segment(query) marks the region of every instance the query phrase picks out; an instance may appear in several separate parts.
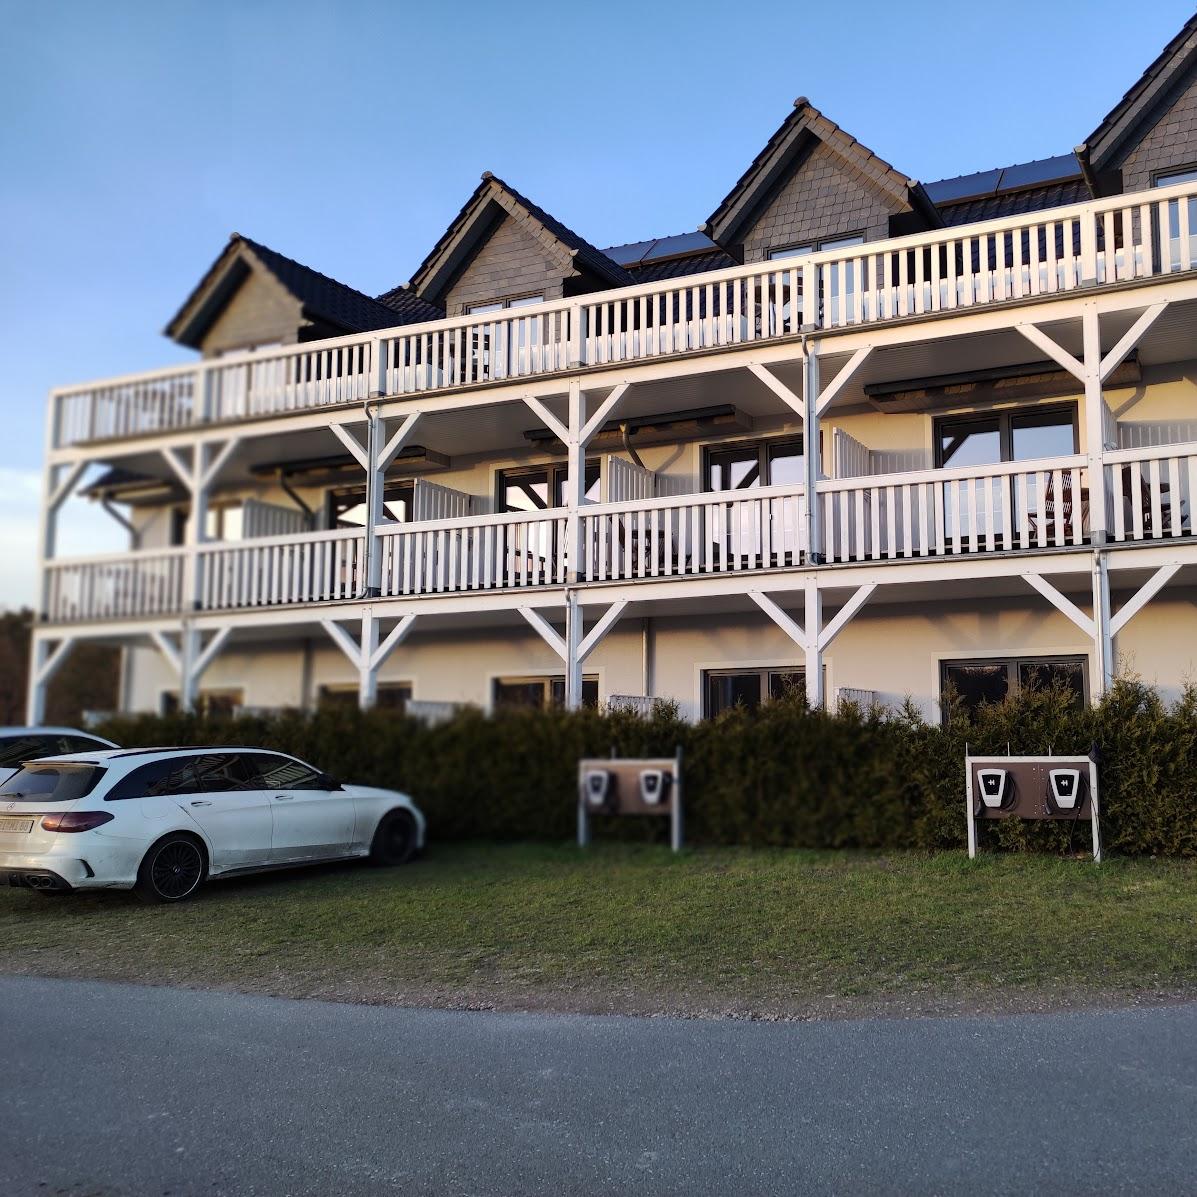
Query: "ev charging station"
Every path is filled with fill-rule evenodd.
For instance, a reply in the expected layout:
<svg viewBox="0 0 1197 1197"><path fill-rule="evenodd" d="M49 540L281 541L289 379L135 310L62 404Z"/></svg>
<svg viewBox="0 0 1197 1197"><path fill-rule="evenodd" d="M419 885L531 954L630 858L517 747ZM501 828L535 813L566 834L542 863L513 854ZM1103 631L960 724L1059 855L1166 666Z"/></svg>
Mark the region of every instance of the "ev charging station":
<svg viewBox="0 0 1197 1197"><path fill-rule="evenodd" d="M578 777L578 844L588 846L591 836L591 818L596 815L647 816L669 817L671 825L671 848L676 852L681 850L683 836L682 792L682 752L680 745L674 758L637 759L612 757L608 759L580 759Z"/></svg>
<svg viewBox="0 0 1197 1197"><path fill-rule="evenodd" d="M1093 861L1100 864L1102 854L1099 821L1098 771L1094 755L1069 757L1045 756L1011 756L975 757L968 753L966 757L966 802L969 858L975 858L977 853L977 825L982 821L1005 818L1069 820L1075 823L1087 817L1091 828Z"/></svg>

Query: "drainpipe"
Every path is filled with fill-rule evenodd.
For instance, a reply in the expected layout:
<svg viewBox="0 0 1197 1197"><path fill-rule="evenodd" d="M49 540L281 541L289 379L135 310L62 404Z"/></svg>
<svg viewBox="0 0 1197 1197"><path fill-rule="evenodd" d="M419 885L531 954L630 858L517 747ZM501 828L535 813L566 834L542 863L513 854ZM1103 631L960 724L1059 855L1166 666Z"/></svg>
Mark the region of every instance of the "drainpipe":
<svg viewBox="0 0 1197 1197"><path fill-rule="evenodd" d="M135 551L141 548L141 532L127 517L116 508L108 494L100 496L100 505L104 511L128 532L130 539L130 548Z"/></svg>
<svg viewBox="0 0 1197 1197"><path fill-rule="evenodd" d="M314 512L292 487L289 481L284 467L279 467L276 478L277 482L284 493L304 514L307 527L310 531L314 525Z"/></svg>

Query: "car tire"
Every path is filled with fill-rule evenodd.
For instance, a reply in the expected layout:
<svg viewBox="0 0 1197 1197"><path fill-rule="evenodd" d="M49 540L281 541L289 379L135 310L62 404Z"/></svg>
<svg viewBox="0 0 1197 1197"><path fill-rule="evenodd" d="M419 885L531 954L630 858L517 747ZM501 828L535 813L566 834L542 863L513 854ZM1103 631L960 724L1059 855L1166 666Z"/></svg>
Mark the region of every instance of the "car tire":
<svg viewBox="0 0 1197 1197"><path fill-rule="evenodd" d="M184 901L192 897L206 876L207 862L203 847L194 837L184 834L167 835L151 847L140 865L134 891L140 899L148 903L158 904Z"/></svg>
<svg viewBox="0 0 1197 1197"><path fill-rule="evenodd" d="M391 867L405 864L413 858L418 848L418 835L415 821L407 811L397 810L385 814L377 826L371 846L369 858L372 865L383 867Z"/></svg>

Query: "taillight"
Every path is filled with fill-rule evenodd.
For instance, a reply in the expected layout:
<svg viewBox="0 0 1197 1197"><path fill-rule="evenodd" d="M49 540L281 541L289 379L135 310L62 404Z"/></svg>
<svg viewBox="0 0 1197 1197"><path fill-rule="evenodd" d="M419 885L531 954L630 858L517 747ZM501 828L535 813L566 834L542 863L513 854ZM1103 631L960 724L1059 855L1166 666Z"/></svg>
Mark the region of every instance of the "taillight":
<svg viewBox="0 0 1197 1197"><path fill-rule="evenodd" d="M54 832L75 833L88 831L112 821L114 817L111 813L102 811L80 811L45 814L41 821L41 827L47 831Z"/></svg>

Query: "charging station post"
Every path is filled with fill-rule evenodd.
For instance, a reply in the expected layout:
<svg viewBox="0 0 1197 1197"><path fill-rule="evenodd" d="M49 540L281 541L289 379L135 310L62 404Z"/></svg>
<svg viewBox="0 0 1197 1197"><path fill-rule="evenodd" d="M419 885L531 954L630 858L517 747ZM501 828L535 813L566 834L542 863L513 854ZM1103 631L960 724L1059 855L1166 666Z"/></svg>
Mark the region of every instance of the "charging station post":
<svg viewBox="0 0 1197 1197"><path fill-rule="evenodd" d="M1093 861L1100 864L1102 857L1099 817L1098 769L1095 756L972 756L966 747L966 809L968 852L970 860L977 856L977 830L978 822L1006 818L1064 820L1076 822L1087 816L1090 823Z"/></svg>
<svg viewBox="0 0 1197 1197"><path fill-rule="evenodd" d="M592 758L579 760L577 806L577 843L582 847L589 845L591 838L591 820L594 815L646 816L669 817L671 849L680 853L683 843L682 750L679 745L673 758Z"/></svg>

